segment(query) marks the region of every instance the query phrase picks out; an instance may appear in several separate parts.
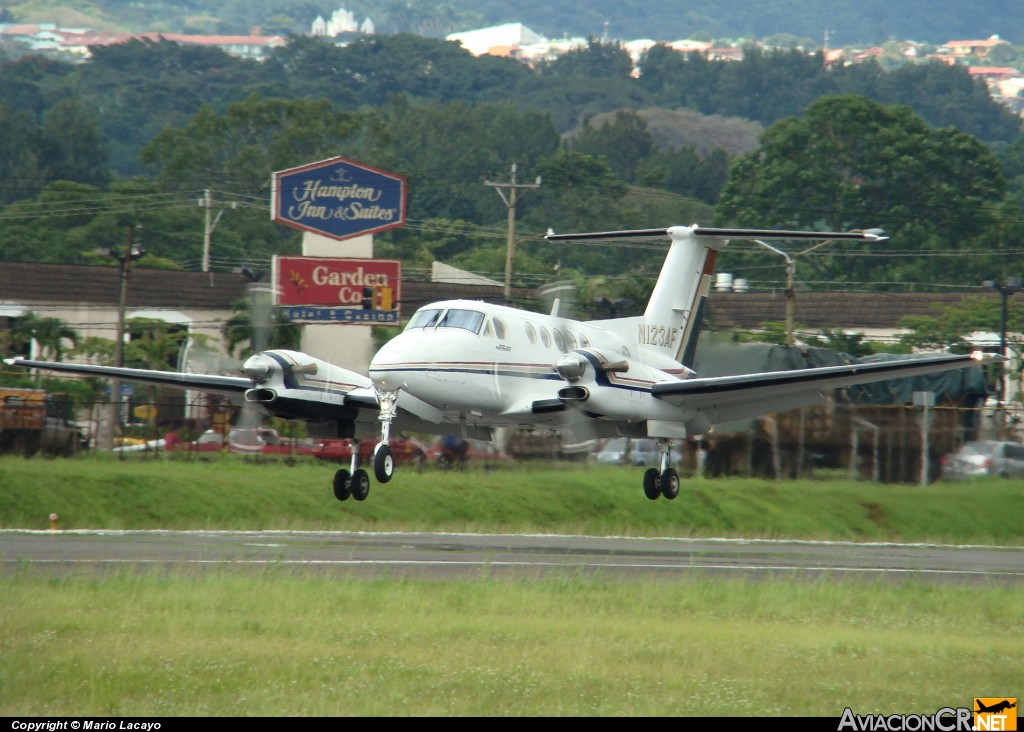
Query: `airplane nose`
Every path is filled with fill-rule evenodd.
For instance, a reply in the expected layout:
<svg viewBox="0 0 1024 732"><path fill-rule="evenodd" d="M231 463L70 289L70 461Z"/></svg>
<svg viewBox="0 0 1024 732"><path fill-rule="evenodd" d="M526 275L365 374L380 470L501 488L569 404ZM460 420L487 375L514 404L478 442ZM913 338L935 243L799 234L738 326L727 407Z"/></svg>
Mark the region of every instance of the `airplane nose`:
<svg viewBox="0 0 1024 732"><path fill-rule="evenodd" d="M395 340L399 340L400 336L384 344L377 352L371 360L369 367L369 373L376 386L381 389L392 390L405 386L404 375L400 369L402 362L399 353L400 349L395 344ZM400 350L408 352L407 347Z"/></svg>

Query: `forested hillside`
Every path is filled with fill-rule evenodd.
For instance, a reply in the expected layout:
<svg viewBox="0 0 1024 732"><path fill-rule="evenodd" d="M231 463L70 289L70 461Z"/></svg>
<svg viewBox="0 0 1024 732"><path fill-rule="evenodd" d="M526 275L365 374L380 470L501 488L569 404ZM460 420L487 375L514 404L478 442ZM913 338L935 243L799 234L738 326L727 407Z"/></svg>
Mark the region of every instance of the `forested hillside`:
<svg viewBox="0 0 1024 732"><path fill-rule="evenodd" d="M985 38L995 33L1016 45L1024 41L1024 5L1014 0L912 0L897 3L872 0L852 3L847 0L594 0L584 3L557 3L528 0L512 3L496 0L451 0L442 4L427 0L263 0L87 0L75 4L73 11L57 0L26 0L3 3L8 15L18 22L64 20L65 24L138 31L193 32L240 34L258 28L270 34L307 33L315 16L329 17L339 6L353 12L358 22L370 17L379 33L388 35L403 32L438 38L452 32L509 22L520 22L550 38L593 36L624 40L647 38L657 40L766 38L780 35L812 44L822 43L827 33L835 44L873 45L894 38L937 44L956 39Z"/></svg>
<svg viewBox="0 0 1024 732"><path fill-rule="evenodd" d="M807 282L826 286L837 281L925 287L987 277L1024 237L1020 208L1024 158L1019 119L994 102L963 68L923 62L886 70L872 62L827 70L819 56L749 49L743 62L714 62L656 47L643 59L637 79L622 47L597 42L534 69L507 58L474 57L455 44L408 34L360 38L344 48L312 38L295 38L263 63L232 58L218 50L139 41L94 49L93 59L77 66L30 56L0 64L0 259L25 261L98 262L93 250L123 240L125 226L139 225L150 265L195 267L201 253L204 210L196 204L208 189L222 216L214 237L214 265L225 268L299 250L297 233L268 221L271 172L341 154L405 176L410 181L409 225L379 237L378 254L401 257L411 269L438 259L476 271L502 272L507 209L485 180L506 180L514 162L523 181L542 176L543 186L524 195L517 210L517 276L544 279L581 271L595 287L601 276L614 277L619 292L639 294L660 262L660 251L632 251L625 278L620 249L553 249L544 245L541 232L658 226L684 222L859 228L883 226L895 243L850 267L839 245L801 266ZM759 287L779 278L779 261L739 249Z"/></svg>

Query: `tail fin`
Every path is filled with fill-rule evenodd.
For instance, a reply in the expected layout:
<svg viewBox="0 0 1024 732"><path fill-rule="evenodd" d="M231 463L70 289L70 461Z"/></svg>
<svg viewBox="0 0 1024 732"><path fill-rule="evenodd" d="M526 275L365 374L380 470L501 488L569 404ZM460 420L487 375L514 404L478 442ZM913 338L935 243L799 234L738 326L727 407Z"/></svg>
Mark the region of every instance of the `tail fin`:
<svg viewBox="0 0 1024 732"><path fill-rule="evenodd" d="M879 230L831 232L708 228L695 226L559 235L549 233L545 238L549 241L619 241L662 240L667 236L672 242L641 322L639 340L641 347L665 354L671 353L676 361L688 367L692 367L698 336L712 279L716 255L731 239L818 240L851 239L878 241L888 238Z"/></svg>
<svg viewBox="0 0 1024 732"><path fill-rule="evenodd" d="M676 361L688 367L692 367L698 337L711 284L717 252L727 244L727 239L715 236L696 236L697 227L671 227L667 232L672 242L644 314L640 334L641 346L663 349L668 348Z"/></svg>

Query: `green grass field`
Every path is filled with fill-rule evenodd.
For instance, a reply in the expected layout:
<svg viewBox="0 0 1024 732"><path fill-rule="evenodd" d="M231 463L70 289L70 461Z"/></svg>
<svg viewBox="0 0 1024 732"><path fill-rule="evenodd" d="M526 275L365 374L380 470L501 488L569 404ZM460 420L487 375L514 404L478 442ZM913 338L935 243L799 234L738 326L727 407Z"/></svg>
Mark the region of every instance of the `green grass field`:
<svg viewBox="0 0 1024 732"><path fill-rule="evenodd" d="M335 465L303 460L254 462L230 455L187 460L168 458L119 460L108 455L61 460L0 457L0 526L11 528L49 528L49 514L58 513L61 528L288 529L499 531L577 533L601 535L767 537L1020 545L1024 539L1024 482L995 479L915 485L885 485L845 480L770 481L747 479L685 479L677 500L646 500L640 486L642 470L596 466L526 464L489 471L401 470L386 486L374 483L367 501L335 501L330 486Z"/></svg>
<svg viewBox="0 0 1024 732"><path fill-rule="evenodd" d="M625 581L565 577L536 581L491 579L453 582L323 579L272 566L259 573L173 571L49 574L26 567L4 574L0 607L0 714L8 716L825 716L838 718L847 706L857 714L931 713L944 706L969 706L975 696L1022 696L1024 617L1019 588L1003 586L942 586L911 582L752 582L731 580ZM775 537L1021 545L1024 484L1005 480L894 487L844 481L688 480L675 502L643 498L637 470L554 466L463 472L401 472L362 503L335 501L328 486L333 467L308 463L253 463L233 458L197 461L90 458L70 460L0 458L0 522L6 528L49 528L48 514L58 512L62 528L172 528L517 531L631 535Z"/></svg>

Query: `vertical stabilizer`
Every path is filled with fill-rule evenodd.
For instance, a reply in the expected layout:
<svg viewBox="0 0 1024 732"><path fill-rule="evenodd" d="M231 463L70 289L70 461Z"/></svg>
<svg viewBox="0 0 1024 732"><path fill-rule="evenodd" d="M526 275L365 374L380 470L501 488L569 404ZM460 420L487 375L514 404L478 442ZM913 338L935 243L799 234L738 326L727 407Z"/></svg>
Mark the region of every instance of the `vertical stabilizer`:
<svg viewBox="0 0 1024 732"><path fill-rule="evenodd" d="M667 230L672 242L652 293L640 327L640 342L646 348L655 349L664 354L671 354L674 359L691 368L708 294L710 290L717 251L727 245L727 239L714 236L696 236L694 227L676 226Z"/></svg>

